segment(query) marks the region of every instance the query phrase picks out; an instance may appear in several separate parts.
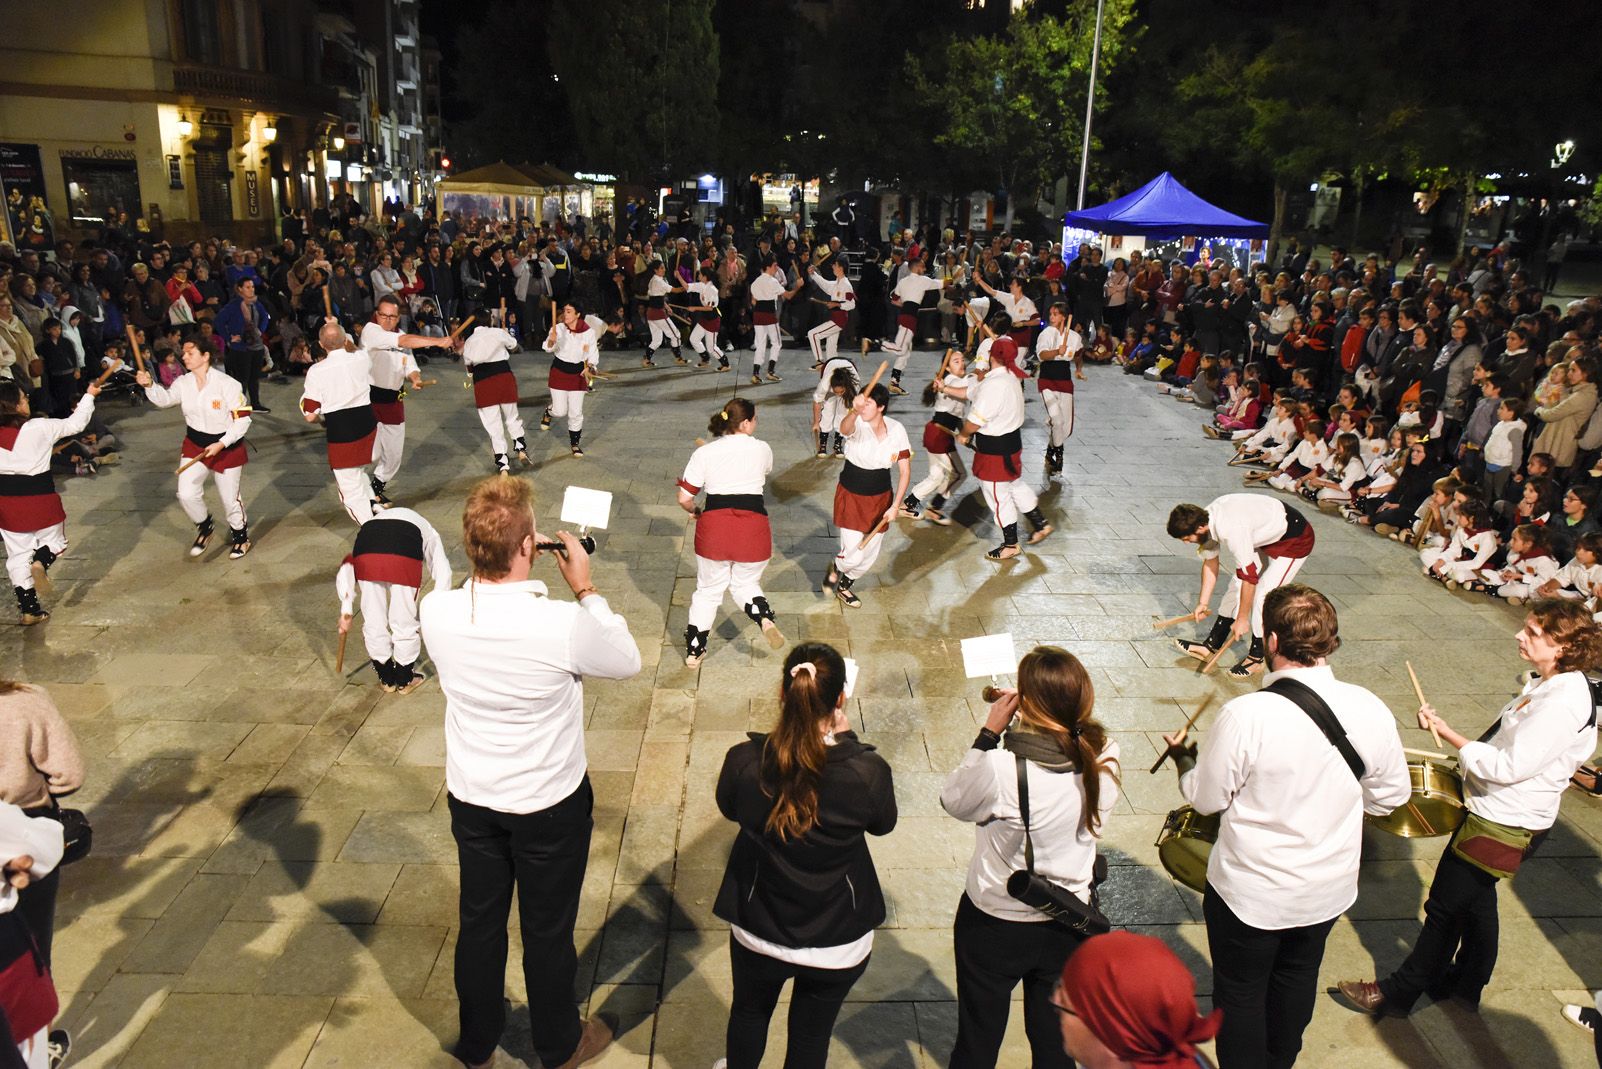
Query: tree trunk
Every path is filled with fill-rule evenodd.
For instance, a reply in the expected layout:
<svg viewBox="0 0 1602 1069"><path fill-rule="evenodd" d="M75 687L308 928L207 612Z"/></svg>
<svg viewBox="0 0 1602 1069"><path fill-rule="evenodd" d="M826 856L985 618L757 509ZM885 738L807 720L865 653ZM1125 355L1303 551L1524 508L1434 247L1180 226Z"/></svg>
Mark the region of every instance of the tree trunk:
<svg viewBox="0 0 1602 1069"><path fill-rule="evenodd" d="M1475 194L1475 187L1477 183L1477 174L1471 170L1465 172L1463 176L1463 184L1460 199L1460 217L1457 235L1457 247L1460 252L1465 247L1466 233L1471 213L1471 202Z"/></svg>
<svg viewBox="0 0 1602 1069"><path fill-rule="evenodd" d="M1276 180L1273 193L1273 201L1274 207L1270 233L1265 258L1270 268L1270 273L1274 270L1273 266L1277 261L1278 246L1282 235L1288 200L1288 190L1280 181Z"/></svg>
<svg viewBox="0 0 1602 1069"><path fill-rule="evenodd" d="M1359 249L1361 243L1360 230L1363 206L1363 197L1366 181L1363 171L1359 169L1353 176L1354 196L1353 215L1350 234L1349 247L1353 250Z"/></svg>
<svg viewBox="0 0 1602 1069"><path fill-rule="evenodd" d="M1012 225L1014 216L1015 196L1014 183L1007 181L1007 176L1002 176L1004 188L1006 189L1007 203L1002 231L1010 236L1012 232Z"/></svg>

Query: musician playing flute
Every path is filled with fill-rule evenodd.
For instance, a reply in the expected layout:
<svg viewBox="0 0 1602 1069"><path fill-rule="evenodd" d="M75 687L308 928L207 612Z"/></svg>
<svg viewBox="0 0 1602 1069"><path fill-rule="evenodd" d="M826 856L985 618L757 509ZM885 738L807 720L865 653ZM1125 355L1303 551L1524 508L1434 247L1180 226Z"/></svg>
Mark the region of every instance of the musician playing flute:
<svg viewBox="0 0 1602 1069"><path fill-rule="evenodd" d="M1535 676L1502 710L1491 728L1474 741L1457 731L1426 701L1417 712L1420 727L1436 732L1443 743L1458 749L1467 819L1444 849L1426 899L1424 926L1409 956L1392 974L1376 982L1342 981L1336 989L1348 1006L1375 1016L1406 1016L1423 993L1436 1000L1452 998L1475 1010L1496 962L1499 938L1497 887L1538 849L1557 819L1561 797L1575 771L1594 754L1598 738L1594 691L1584 672L1602 666L1602 630L1581 602L1543 598L1530 606L1517 640L1520 656L1534 667Z"/></svg>
<svg viewBox="0 0 1602 1069"><path fill-rule="evenodd" d="M1263 690L1235 698L1220 709L1199 752L1177 734L1163 736L1175 758L1181 793L1198 814L1220 814L1219 831L1208 861L1203 907L1214 974L1214 1004L1224 1015L1217 1048L1221 1066L1287 1068L1295 1063L1314 1005L1325 942L1335 921L1356 900L1364 813L1382 815L1407 802L1411 783L1395 718L1383 701L1366 689L1336 680L1327 660L1339 648L1338 619L1330 601L1309 586L1279 586L1264 598L1263 620L1269 669Z"/></svg>

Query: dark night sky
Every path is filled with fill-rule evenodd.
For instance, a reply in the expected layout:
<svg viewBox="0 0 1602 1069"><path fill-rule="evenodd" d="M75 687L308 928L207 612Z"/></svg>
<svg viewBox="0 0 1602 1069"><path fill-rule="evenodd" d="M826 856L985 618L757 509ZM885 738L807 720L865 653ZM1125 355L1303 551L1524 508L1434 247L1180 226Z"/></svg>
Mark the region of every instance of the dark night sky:
<svg viewBox="0 0 1602 1069"><path fill-rule="evenodd" d="M420 0L419 7L420 30L423 35L433 38L442 51L442 102L443 118L448 123L460 118L460 110L454 102L451 70L455 60L455 32L465 12L472 11L475 5L463 5L450 0Z"/></svg>

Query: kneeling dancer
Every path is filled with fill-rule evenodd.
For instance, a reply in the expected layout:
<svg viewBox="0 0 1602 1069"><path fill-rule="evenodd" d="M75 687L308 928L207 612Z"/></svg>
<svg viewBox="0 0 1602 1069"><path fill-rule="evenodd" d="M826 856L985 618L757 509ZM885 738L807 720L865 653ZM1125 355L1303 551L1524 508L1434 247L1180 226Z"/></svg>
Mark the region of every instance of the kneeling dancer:
<svg viewBox="0 0 1602 1069"><path fill-rule="evenodd" d="M764 483L774 464L771 446L755 437L756 412L754 403L736 396L708 422L713 440L695 449L678 484L680 506L697 517L694 545L697 563L697 587L691 601L685 634L687 667L697 667L706 654L710 630L726 591L748 616L760 625L771 647L778 649L785 641L759 583L772 552L771 530L763 496ZM697 510L694 499L705 490L705 504Z"/></svg>

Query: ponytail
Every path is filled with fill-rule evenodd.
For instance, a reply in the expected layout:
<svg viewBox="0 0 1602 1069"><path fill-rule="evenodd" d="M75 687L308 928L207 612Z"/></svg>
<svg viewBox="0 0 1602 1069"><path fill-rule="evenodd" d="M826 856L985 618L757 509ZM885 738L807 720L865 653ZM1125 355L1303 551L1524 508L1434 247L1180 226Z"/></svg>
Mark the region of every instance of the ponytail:
<svg viewBox="0 0 1602 1069"><path fill-rule="evenodd" d="M848 409L854 401L857 391L857 383L855 375L851 367L838 367L832 372L829 385L830 390L837 388L842 388L841 400Z"/></svg>
<svg viewBox="0 0 1602 1069"><path fill-rule="evenodd" d="M1020 661L1018 670L1019 714L1024 724L1053 738L1072 760L1080 776L1084 792L1082 825L1092 836L1099 836L1101 817L1099 809L1103 751L1107 743L1106 726L1093 718L1094 690L1086 668L1074 655L1056 646L1037 646Z"/></svg>
<svg viewBox="0 0 1602 1069"><path fill-rule="evenodd" d="M781 710L779 722L765 740L762 790L774 803L765 823L765 831L782 842L803 837L818 823L818 790L828 755L822 732L838 706L845 682L845 664L839 653L827 644L810 642L797 645L786 659L781 680Z"/></svg>
<svg viewBox="0 0 1602 1069"><path fill-rule="evenodd" d="M755 418L755 404L744 398L735 397L725 404L721 410L713 414L708 424L708 432L715 437L728 434L741 423Z"/></svg>

